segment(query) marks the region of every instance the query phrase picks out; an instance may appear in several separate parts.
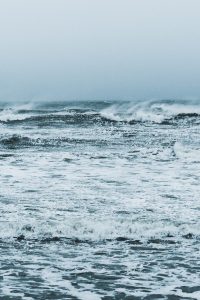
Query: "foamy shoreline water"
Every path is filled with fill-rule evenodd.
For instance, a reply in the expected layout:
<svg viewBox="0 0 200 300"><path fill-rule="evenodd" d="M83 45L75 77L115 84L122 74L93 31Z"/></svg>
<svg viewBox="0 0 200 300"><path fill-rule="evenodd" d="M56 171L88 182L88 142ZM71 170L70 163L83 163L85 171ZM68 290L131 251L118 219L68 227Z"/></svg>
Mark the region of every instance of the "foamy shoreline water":
<svg viewBox="0 0 200 300"><path fill-rule="evenodd" d="M1 212L0 227L1 281L0 285L1 297L8 299L200 299L199 276L200 272L199 257L200 235L199 165L200 161L200 104L189 101L156 101L135 103L88 102L72 103L52 103L16 105L9 104L2 106L0 113L0 208Z"/></svg>

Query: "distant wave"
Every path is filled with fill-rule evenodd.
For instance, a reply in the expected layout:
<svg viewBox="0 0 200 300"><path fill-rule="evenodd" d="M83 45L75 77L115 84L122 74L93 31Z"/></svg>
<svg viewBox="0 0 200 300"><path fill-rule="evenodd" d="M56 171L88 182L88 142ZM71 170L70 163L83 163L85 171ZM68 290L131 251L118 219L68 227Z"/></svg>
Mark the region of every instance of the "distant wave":
<svg viewBox="0 0 200 300"><path fill-rule="evenodd" d="M192 105L190 102L186 102L162 101L157 102L153 101L147 102L135 103L124 103L116 104L112 105L101 111L101 115L109 119L117 121L125 121L130 123L134 121L146 122L161 123L168 121L173 121L188 118L200 118L200 104L198 103Z"/></svg>
<svg viewBox="0 0 200 300"><path fill-rule="evenodd" d="M84 144L84 145L88 144L92 144L99 145L106 144L107 142L106 140L83 137L85 138L71 138L62 136L55 138L44 138L40 137L36 138L32 138L29 136L23 136L15 134L7 137L0 138L0 148L12 149L19 148L40 147L61 147L66 145L67 144L71 145L72 144L76 144L74 145L80 144Z"/></svg>
<svg viewBox="0 0 200 300"><path fill-rule="evenodd" d="M113 104L111 103L90 102L87 108L84 102L78 103L71 108L67 103L58 106L51 104L48 106L41 106L27 105L11 107L10 108L6 107L0 110L0 123L37 123L40 125L49 125L57 123L78 124L112 123L124 123L133 124L137 122L148 122L160 124L169 124L176 122L187 120L194 121L199 120L200 116L200 103L169 101L148 101L146 102L117 102Z"/></svg>

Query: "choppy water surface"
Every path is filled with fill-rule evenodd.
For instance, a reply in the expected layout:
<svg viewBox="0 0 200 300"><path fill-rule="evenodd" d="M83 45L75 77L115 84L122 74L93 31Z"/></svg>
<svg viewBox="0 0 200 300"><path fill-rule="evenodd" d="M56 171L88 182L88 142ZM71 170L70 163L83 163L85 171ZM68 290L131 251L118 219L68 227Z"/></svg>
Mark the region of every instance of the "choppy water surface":
<svg viewBox="0 0 200 300"><path fill-rule="evenodd" d="M200 104L187 101L128 102L90 102L27 104L22 105L2 104L0 111L0 289L0 299L93 299L200 299L200 128Z"/></svg>

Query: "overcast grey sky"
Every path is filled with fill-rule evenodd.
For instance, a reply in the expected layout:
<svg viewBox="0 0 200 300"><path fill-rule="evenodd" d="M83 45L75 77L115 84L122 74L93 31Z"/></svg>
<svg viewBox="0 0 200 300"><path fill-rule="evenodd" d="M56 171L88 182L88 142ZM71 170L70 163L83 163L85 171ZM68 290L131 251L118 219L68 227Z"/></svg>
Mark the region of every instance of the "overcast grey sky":
<svg viewBox="0 0 200 300"><path fill-rule="evenodd" d="M200 98L200 0L0 0L0 100L65 99L113 99L158 98Z"/></svg>

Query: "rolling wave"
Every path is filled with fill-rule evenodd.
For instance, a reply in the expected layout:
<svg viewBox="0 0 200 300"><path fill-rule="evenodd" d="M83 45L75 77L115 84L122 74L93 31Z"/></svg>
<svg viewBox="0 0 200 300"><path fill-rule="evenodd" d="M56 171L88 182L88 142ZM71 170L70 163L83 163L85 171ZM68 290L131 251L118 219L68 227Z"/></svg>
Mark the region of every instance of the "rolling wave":
<svg viewBox="0 0 200 300"><path fill-rule="evenodd" d="M34 147L56 147L63 146L67 144L71 145L76 144L74 145L81 144L85 144L83 145L89 144L93 145L106 144L107 142L106 140L90 138L78 138L62 137L62 136L55 138L44 138L40 137L32 138L31 137L14 134L14 135L9 136L1 138L0 139L0 146L9 149L23 148Z"/></svg>
<svg viewBox="0 0 200 300"><path fill-rule="evenodd" d="M124 103L116 104L112 105L101 111L101 115L109 119L117 121L125 121L129 123L138 122L149 122L161 124L167 121L172 122L181 120L186 119L196 119L200 117L200 107L199 103L194 104L178 102L171 101L161 101L157 102L153 101L148 102L134 103Z"/></svg>
<svg viewBox="0 0 200 300"><path fill-rule="evenodd" d="M111 123L124 123L133 124L136 122L148 122L160 124L165 124L187 120L192 121L199 121L200 115L200 107L199 103L190 104L190 102L162 101L150 101L146 102L120 102L112 104L103 102L101 107L99 104L95 106L95 102L90 102L87 108L84 103L80 104L80 107L69 107L69 103L64 106L55 108L54 106L45 107L23 106L7 108L2 108L0 112L0 122L3 124L22 124L26 123L33 124L37 124L41 126L50 125L55 125L56 123L71 124L89 124L87 125L99 123L102 124L110 122ZM102 106L104 106L102 110Z"/></svg>

